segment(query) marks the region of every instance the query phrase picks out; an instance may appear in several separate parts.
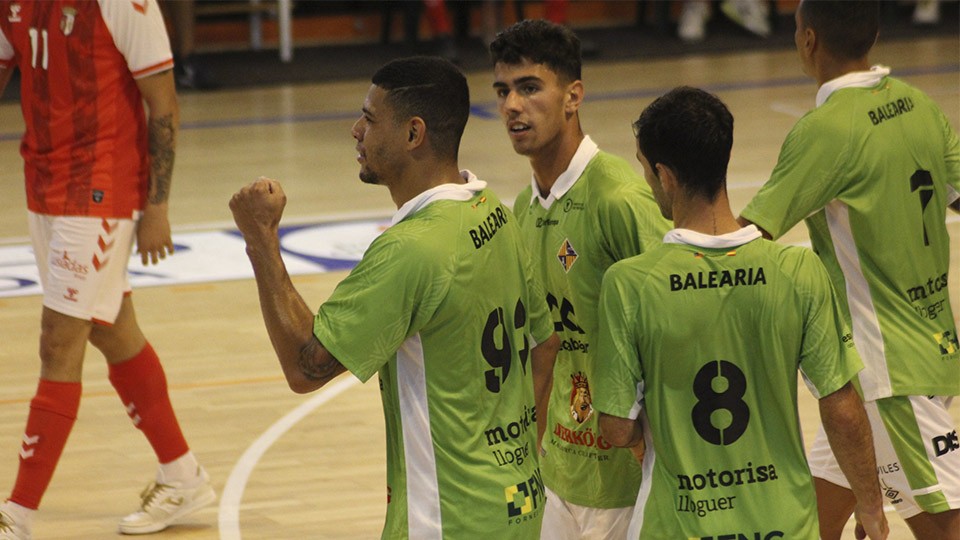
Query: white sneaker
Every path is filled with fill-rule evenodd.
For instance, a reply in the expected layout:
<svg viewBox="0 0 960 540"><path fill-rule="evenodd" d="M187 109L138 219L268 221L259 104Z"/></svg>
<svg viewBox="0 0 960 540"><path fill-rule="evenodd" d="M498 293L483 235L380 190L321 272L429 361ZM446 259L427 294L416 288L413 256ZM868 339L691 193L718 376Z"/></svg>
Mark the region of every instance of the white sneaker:
<svg viewBox="0 0 960 540"><path fill-rule="evenodd" d="M721 4L721 9L725 15L738 24L755 34L762 37L766 37L770 35L771 31L769 19L769 8L767 4L764 0L724 0Z"/></svg>
<svg viewBox="0 0 960 540"><path fill-rule="evenodd" d="M13 519L12 515L4 511L3 505L0 503L0 540L31 540L31 533L24 527Z"/></svg>
<svg viewBox="0 0 960 540"><path fill-rule="evenodd" d="M152 482L142 491L140 509L122 519L119 524L119 531L124 534L146 534L161 531L178 520L216 501L216 495L210 483L209 475L200 467L196 483L188 485L181 482L162 483L158 481Z"/></svg>
<svg viewBox="0 0 960 540"><path fill-rule="evenodd" d="M695 42L702 41L705 37L705 25L709 17L709 5L707 1L703 0L688 0L684 2L683 9L678 24L678 35L680 39L686 42Z"/></svg>

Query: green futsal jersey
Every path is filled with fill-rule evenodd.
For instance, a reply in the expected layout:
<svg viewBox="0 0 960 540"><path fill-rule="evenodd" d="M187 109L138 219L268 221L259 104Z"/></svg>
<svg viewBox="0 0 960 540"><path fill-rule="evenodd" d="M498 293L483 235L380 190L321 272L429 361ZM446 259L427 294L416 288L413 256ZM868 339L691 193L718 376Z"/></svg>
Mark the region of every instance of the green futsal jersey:
<svg viewBox="0 0 960 540"><path fill-rule="evenodd" d="M531 348L550 337L552 330L541 287L532 278L530 261L523 248L515 218L481 182L473 179L465 185L447 184L430 190L404 205L393 219L395 223L374 241L353 271L341 282L316 315L314 333L323 345L353 374L364 382L378 372L385 418L387 450L387 513L383 539L538 538L545 496L537 458Z"/></svg>
<svg viewBox="0 0 960 540"><path fill-rule="evenodd" d="M754 226L718 237L680 229L668 233L663 246L610 267L604 279L600 302L600 329L595 404L600 412L623 418L633 417L638 409L638 388L643 390L642 407L647 449L644 464L645 476L631 530L631 538L672 540L694 538L817 539L818 535L815 492L805 457L797 413L798 367L815 397L827 396L851 380L862 366L845 330L838 302L823 266L809 250L765 241Z"/></svg>
<svg viewBox="0 0 960 540"><path fill-rule="evenodd" d="M813 247L824 263L842 300L857 348L866 366L859 379L865 398L871 400L897 395L960 395L960 344L948 293L950 243L944 220L951 190L960 190L960 142L941 110L926 94L888 75L889 69L876 67L872 71L852 73L824 84L817 96L818 107L803 117L788 135L770 179L741 214L777 238L805 218Z"/></svg>
<svg viewBox="0 0 960 540"><path fill-rule="evenodd" d="M585 138L566 172L556 181L546 202L547 209L529 186L517 197L515 211L527 246L537 249L537 275L543 281L555 328L562 342L556 362L548 412L548 425L543 444L546 454L541 461L544 480L548 488L570 503L594 508L618 508L634 505L641 478L640 466L629 451L612 447L601 435L591 401L597 325L597 304L603 272L614 262L635 255L659 243L670 225L662 217L647 185L625 160L600 151L589 138Z"/></svg>

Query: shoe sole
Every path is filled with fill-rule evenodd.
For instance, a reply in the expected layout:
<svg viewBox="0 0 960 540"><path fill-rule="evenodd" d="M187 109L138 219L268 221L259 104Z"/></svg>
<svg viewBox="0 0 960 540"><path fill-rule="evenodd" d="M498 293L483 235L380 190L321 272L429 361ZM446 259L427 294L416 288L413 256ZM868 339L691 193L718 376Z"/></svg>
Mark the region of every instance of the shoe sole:
<svg viewBox="0 0 960 540"><path fill-rule="evenodd" d="M216 494L212 487L208 486L202 495L193 499L189 505L181 507L178 511L172 514L166 521L154 523L142 526L124 525L122 522L119 526L119 532L128 535L136 535L149 534L161 531L172 525L177 521L210 504L216 500Z"/></svg>

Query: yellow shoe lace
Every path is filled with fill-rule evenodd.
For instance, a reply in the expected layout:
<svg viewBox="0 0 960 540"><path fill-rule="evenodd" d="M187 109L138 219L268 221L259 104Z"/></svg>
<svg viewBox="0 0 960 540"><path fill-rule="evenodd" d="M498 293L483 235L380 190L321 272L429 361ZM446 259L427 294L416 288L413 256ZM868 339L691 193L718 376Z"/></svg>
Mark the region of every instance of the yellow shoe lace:
<svg viewBox="0 0 960 540"><path fill-rule="evenodd" d="M161 492L170 486L152 481L140 494L141 500L141 509L146 510L149 505L159 496Z"/></svg>

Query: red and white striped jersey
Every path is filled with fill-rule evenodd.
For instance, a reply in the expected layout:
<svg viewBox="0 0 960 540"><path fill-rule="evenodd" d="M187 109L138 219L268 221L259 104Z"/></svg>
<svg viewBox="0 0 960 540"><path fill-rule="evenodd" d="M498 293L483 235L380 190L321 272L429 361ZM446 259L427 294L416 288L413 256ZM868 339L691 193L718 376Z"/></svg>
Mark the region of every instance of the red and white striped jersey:
<svg viewBox="0 0 960 540"><path fill-rule="evenodd" d="M0 69L21 69L21 105L26 127L20 150L25 162L25 178L28 206L31 211L52 215L128 217L145 205L149 174L146 119L142 98L135 80L172 68L172 53L157 0L0 0Z"/></svg>

